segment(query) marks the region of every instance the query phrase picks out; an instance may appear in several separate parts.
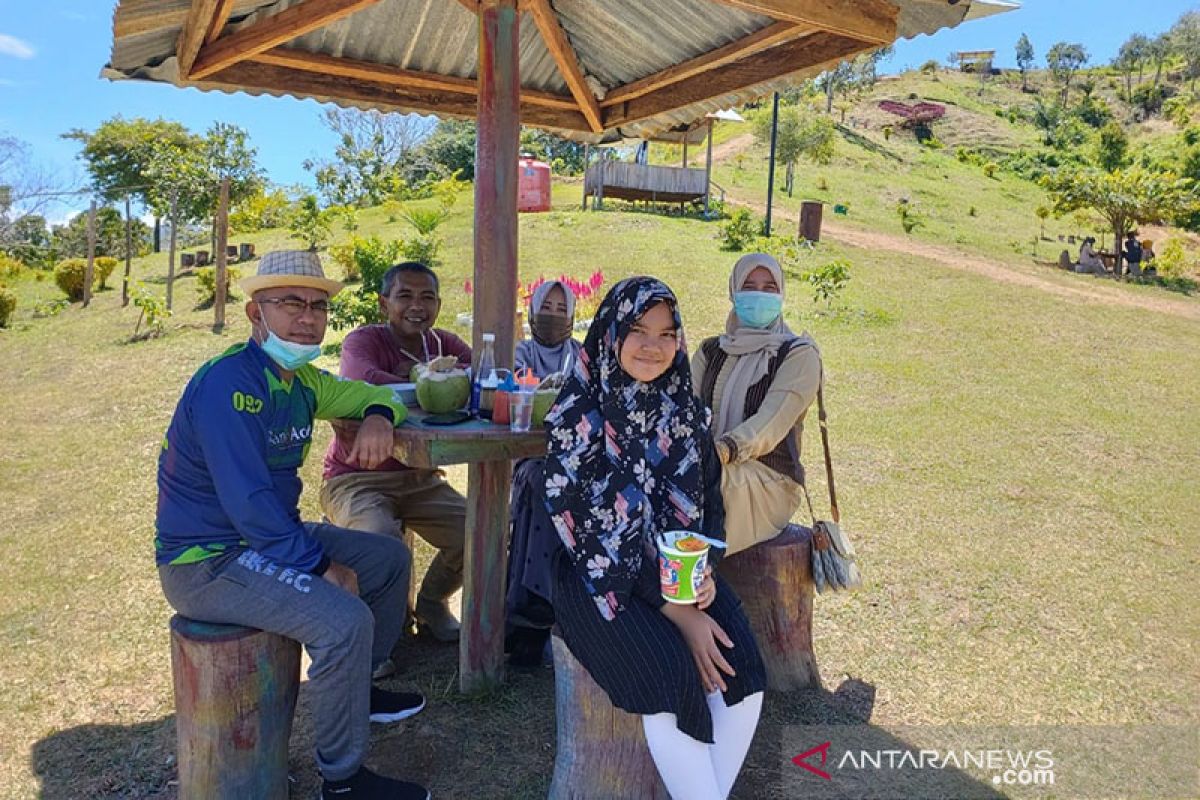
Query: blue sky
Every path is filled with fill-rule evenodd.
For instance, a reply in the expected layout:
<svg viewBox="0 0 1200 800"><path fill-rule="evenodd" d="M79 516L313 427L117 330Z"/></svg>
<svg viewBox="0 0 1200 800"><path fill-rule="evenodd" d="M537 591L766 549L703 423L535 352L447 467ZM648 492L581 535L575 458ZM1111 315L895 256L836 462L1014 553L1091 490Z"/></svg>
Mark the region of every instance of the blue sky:
<svg viewBox="0 0 1200 800"><path fill-rule="evenodd" d="M199 133L218 119L246 127L271 180L283 184L312 182L301 166L303 159L331 152L336 142L318 122L320 106L312 101L226 95L140 82L111 83L97 76L109 57L113 0L43 0L37 3L0 0L0 135L15 136L29 144L36 162L63 175L83 174L75 157L78 143L60 139L60 134L72 128L92 129L113 115L174 118ZM895 56L882 66L885 73L914 67L931 58L944 62L952 50L997 49L997 66L1014 67L1014 46L1022 31L1030 35L1040 65L1047 49L1058 40L1083 42L1095 63L1108 62L1130 33L1160 34L1182 14L1197 5L1186 0L1145 0L1131 5L1127 0L1026 0L1019 10L897 44ZM51 217L62 218L72 209L67 205L51 212Z"/></svg>

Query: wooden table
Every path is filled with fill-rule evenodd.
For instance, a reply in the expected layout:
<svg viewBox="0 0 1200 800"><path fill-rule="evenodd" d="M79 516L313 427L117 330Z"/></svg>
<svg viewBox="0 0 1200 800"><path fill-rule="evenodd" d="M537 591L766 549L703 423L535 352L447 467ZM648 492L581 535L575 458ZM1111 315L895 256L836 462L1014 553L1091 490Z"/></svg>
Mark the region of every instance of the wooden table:
<svg viewBox="0 0 1200 800"><path fill-rule="evenodd" d="M544 455L546 447L544 432L540 429L525 433L512 433L508 426L477 419L451 426L429 426L421 422L427 415L419 409L410 409L408 419L394 431L395 458L410 466L429 469L455 464L468 464L467 510L460 646L460 689L464 692L484 690L500 683L503 678L503 652L505 621L506 544L509 524L509 499L513 460Z"/></svg>

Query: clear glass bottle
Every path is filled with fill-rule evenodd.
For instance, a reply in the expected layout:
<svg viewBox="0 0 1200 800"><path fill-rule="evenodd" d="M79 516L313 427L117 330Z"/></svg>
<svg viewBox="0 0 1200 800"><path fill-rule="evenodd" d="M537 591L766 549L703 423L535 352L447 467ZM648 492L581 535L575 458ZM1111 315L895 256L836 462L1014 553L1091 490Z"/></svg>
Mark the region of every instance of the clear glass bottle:
<svg viewBox="0 0 1200 800"><path fill-rule="evenodd" d="M495 389L499 382L496 370L495 350L494 346L495 338L494 333L484 333L482 337L483 343L483 349L476 362L475 368L472 374L472 386L470 402L470 411L473 415L490 418Z"/></svg>

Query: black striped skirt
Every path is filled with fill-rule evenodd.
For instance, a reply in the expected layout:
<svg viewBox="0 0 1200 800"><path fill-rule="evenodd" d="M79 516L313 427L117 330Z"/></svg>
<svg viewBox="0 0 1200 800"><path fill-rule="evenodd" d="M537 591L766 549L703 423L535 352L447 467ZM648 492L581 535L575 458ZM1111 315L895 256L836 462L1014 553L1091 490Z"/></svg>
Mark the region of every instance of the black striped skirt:
<svg viewBox="0 0 1200 800"><path fill-rule="evenodd" d="M630 597L625 608L610 622L601 617L591 596L564 554L555 560L554 612L565 643L617 708L639 715L675 713L679 729L698 741L713 743L712 720L696 664L680 631L663 613L635 595ZM767 687L764 664L740 602L727 583L717 575L717 597L707 611L736 645L732 650L719 645L724 656L737 673L735 677L725 676L724 701L729 707Z"/></svg>

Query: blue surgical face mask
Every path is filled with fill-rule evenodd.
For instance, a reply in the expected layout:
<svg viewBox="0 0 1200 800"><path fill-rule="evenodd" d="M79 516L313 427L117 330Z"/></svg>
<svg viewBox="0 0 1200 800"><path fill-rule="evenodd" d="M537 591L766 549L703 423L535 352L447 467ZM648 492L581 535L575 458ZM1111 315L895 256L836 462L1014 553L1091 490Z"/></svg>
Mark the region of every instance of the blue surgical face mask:
<svg viewBox="0 0 1200 800"><path fill-rule="evenodd" d="M272 332L266 323L264 314L263 319L263 325L268 334L267 339L260 345L265 353L282 368L289 371L293 371L313 361L322 354L320 344L307 345L288 341L282 339Z"/></svg>
<svg viewBox="0 0 1200 800"><path fill-rule="evenodd" d="M766 328L780 316L782 309L783 296L777 293L754 291L739 291L734 293L733 301L735 313L744 325L755 328Z"/></svg>

